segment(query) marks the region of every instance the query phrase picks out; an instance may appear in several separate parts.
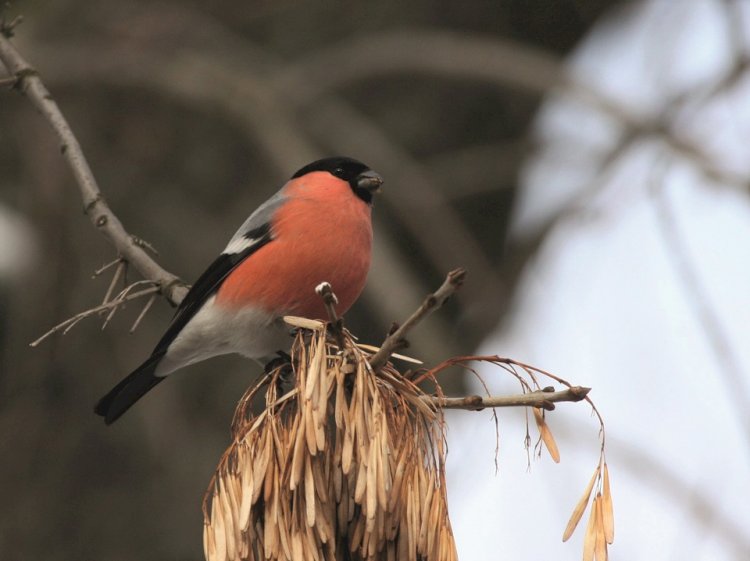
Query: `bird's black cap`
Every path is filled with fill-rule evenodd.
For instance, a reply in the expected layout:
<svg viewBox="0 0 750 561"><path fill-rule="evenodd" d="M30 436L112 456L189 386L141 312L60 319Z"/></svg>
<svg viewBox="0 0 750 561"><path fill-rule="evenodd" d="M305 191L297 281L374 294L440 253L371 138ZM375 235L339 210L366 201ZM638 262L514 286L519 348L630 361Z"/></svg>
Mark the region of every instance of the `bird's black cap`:
<svg viewBox="0 0 750 561"><path fill-rule="evenodd" d="M317 160L301 168L293 175L292 179L301 177L309 173L317 171L325 171L349 183L356 195L367 203L371 203L373 194L383 182L382 178L365 164L352 158L340 156Z"/></svg>

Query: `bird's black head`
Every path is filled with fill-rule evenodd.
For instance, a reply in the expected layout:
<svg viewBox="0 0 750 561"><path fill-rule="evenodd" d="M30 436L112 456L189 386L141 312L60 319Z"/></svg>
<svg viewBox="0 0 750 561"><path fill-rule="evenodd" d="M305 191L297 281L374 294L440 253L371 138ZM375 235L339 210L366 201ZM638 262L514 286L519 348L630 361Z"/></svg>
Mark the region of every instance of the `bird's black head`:
<svg viewBox="0 0 750 561"><path fill-rule="evenodd" d="M378 190L383 181L382 177L360 161L346 157L340 156L321 159L306 165L295 173L292 178L301 177L311 172L320 171L328 172L336 177L348 182L355 194L367 203L371 203L373 194Z"/></svg>

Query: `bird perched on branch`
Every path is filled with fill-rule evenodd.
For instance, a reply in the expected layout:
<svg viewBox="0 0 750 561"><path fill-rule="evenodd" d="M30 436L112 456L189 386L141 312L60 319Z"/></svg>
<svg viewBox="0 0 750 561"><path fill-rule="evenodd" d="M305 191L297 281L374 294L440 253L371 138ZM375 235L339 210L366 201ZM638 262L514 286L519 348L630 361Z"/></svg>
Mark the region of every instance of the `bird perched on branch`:
<svg viewBox="0 0 750 561"><path fill-rule="evenodd" d="M323 303L315 293L315 287L325 280L333 284L339 301L338 309L342 314L351 306L363 289L370 264L372 235L371 218L372 198L383 182L381 176L359 161L343 156L315 161L296 172L286 184L251 215L233 236L224 250L194 284L180 305L170 325L149 358L100 400L94 410L110 425L139 399L171 373L183 367L218 355L236 353L258 359L289 347L291 340L281 318L284 314L320 319L328 318Z"/></svg>

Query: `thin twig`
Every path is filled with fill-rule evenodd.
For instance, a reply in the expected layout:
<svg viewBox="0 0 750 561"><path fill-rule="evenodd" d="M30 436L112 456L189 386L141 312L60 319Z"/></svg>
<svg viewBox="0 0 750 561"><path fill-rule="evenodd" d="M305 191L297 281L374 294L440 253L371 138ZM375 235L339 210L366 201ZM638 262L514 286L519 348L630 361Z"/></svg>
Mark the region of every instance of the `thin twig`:
<svg viewBox="0 0 750 561"><path fill-rule="evenodd" d="M18 52L7 37L6 26L0 34L0 59L10 73L16 80L15 88L26 96L49 123L57 135L61 146L61 151L75 178L83 199L84 211L94 225L115 247L120 255L137 269L143 277L157 284L162 294L174 305L179 304L187 293L187 288L178 277L165 270L144 251L142 243L138 243L125 229L120 221L106 203L79 144L67 121L36 71Z"/></svg>
<svg viewBox="0 0 750 561"><path fill-rule="evenodd" d="M157 295L153 294L149 299L143 308L141 312L133 324L129 331L130 333L134 333L141 321L155 301Z"/></svg>
<svg viewBox="0 0 750 561"><path fill-rule="evenodd" d="M147 241L134 235L131 235L131 239L133 243L139 247L150 250L154 255L159 255L159 253L153 245Z"/></svg>
<svg viewBox="0 0 750 561"><path fill-rule="evenodd" d="M14 17L11 21L6 21L5 14L3 13L4 9L8 7L9 3L5 3L7 4L1 7L0 8L0 35L9 38L13 36L16 27L22 23L24 19L22 15L18 15Z"/></svg>
<svg viewBox="0 0 750 561"><path fill-rule="evenodd" d="M65 333L73 326L85 318L104 312L110 311L120 306L126 302L149 295L157 294L160 290L158 286L152 286L143 290L125 295L120 298L116 298L106 303L79 313L55 326L29 345L35 347L52 334L61 331Z"/></svg>
<svg viewBox="0 0 750 561"><path fill-rule="evenodd" d="M486 408L509 407L535 407L547 410L554 410L554 403L561 402L577 402L583 400L589 392L591 388L579 386L575 386L559 391L548 391L542 390L510 396L496 396L484 397L477 395L462 397L437 397L431 396L427 397L435 406L447 409L480 410Z"/></svg>
<svg viewBox="0 0 750 561"><path fill-rule="evenodd" d="M385 365L393 352L407 346L405 337L413 327L444 304L462 285L466 276L466 270L459 268L449 272L443 284L434 293L427 296L420 307L397 329L388 336L381 346L380 350L371 357L370 364L373 370L377 371Z"/></svg>
<svg viewBox="0 0 750 561"><path fill-rule="evenodd" d="M117 266L113 275L109 286L107 290L103 299L102 304L106 304L110 299L118 282L123 275L127 264L128 263L119 258Z"/></svg>
<svg viewBox="0 0 750 561"><path fill-rule="evenodd" d="M343 318L339 317L334 306L338 305L338 300L329 282L323 282L315 288L315 292L322 298L329 318L331 332L335 338L339 348L343 351L345 347L345 339L343 333Z"/></svg>
<svg viewBox="0 0 750 561"><path fill-rule="evenodd" d="M126 296L136 287L146 284L152 285L152 281L142 280L141 281L137 281L127 286L115 296L116 297L111 300L120 304L124 304ZM105 329L121 306L115 304L110 310L101 328L103 330Z"/></svg>
<svg viewBox="0 0 750 561"><path fill-rule="evenodd" d="M118 256L117 258L106 264L101 267L95 271L92 276L92 279L97 277L110 268L122 262L122 258Z"/></svg>

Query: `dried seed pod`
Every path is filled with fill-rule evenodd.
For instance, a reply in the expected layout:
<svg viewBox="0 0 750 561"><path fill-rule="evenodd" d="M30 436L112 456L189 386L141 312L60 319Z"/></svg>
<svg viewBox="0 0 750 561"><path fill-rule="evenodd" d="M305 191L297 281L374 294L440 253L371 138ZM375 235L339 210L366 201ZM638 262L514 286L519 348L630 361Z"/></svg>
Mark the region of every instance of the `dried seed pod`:
<svg viewBox="0 0 750 561"><path fill-rule="evenodd" d="M602 511L603 526L606 543L612 544L614 539L614 519L612 499L611 495L609 475L607 463L605 461L603 472L603 488Z"/></svg>
<svg viewBox="0 0 750 561"><path fill-rule="evenodd" d="M534 416L540 433L540 437L555 463L560 463L560 454L554 438L544 418L542 411L538 408L532 408Z"/></svg>
<svg viewBox="0 0 750 561"><path fill-rule="evenodd" d="M595 525L595 529L596 535L594 551L596 561L607 561L608 556L607 551L607 546L602 517L602 495L598 492L595 501L594 510L593 514L596 516Z"/></svg>
<svg viewBox="0 0 750 561"><path fill-rule="evenodd" d="M279 371L271 373L263 382L266 386L266 409L254 417L248 402L260 388L252 388L239 404L233 425L234 441L217 468L215 483L206 494L204 544L206 559L222 561L245 559L272 561L298 559L336 561L347 558L346 551L356 552L363 561L411 561L418 555L426 561L455 558L454 545L447 514L443 469L444 459L443 440L442 416L424 400L424 393L387 364L376 376L367 366L367 357L346 334L347 349L344 356L326 340L322 324L304 323L315 331L307 341L299 333L292 351L296 387L280 398L277 393Z"/></svg>
<svg viewBox="0 0 750 561"><path fill-rule="evenodd" d="M598 465L588 484L584 492L575 507L563 534L563 542L568 540L576 528L582 517L590 498L593 489L600 472L600 468Z"/></svg>

